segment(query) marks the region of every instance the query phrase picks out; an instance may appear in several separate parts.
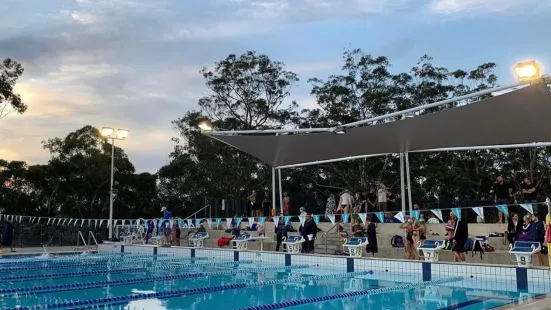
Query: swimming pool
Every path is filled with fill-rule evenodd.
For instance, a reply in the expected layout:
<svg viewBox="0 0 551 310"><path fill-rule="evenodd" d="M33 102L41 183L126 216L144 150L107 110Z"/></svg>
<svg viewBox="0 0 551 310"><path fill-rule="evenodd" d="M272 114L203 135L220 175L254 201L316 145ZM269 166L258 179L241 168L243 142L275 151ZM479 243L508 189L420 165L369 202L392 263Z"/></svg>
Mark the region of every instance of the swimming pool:
<svg viewBox="0 0 551 310"><path fill-rule="evenodd" d="M202 309L288 309L292 310L321 309L489 309L513 303L527 298L551 293L548 272L543 270L478 266L362 259L270 253L242 252L212 249L161 248L141 246L116 246L104 247L100 253L87 255L61 255L53 260L28 256L16 258L4 258L0 260L0 292L2 309L87 309L94 308L151 310ZM526 283L518 284L521 277L526 277Z"/></svg>

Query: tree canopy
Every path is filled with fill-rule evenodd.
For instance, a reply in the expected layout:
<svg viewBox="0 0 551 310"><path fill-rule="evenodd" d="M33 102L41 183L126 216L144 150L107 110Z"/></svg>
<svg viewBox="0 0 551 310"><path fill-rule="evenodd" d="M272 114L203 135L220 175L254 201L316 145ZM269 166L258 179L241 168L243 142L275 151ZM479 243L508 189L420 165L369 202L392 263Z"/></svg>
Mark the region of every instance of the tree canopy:
<svg viewBox="0 0 551 310"><path fill-rule="evenodd" d="M188 215L214 201L222 199L239 204L255 189L262 197L271 191L271 168L251 156L205 136L196 127L202 120L209 119L218 130L328 127L382 115L497 86L498 79L494 72L497 64L489 62L471 68L451 69L437 65L431 57L425 55L405 73L393 70L391 60L384 56L370 55L359 49L344 51L342 70L326 78L310 78L311 94L320 108L302 110L293 99L292 90L299 80L298 75L286 69L285 64L251 51L238 55L232 55L199 72L204 78L207 94L199 99L197 110L187 112L171 123L178 134L173 140L175 147L169 156L170 162L155 173L137 173L123 149L115 146L115 218L155 217L160 207L167 206L180 216ZM44 165L28 165L24 162L0 160L0 212L38 216L61 216L91 218L108 218L111 144L93 126L85 126L61 138L53 138L43 142L43 146L51 155L50 160ZM551 148L533 148L410 154L412 197L413 202L441 208L478 206L491 201L490 192L497 175L501 173L518 188L525 175L534 181L540 194L548 193L551 188L550 168ZM344 189L367 193L380 182L386 183L397 197L400 192L399 158L395 155L282 170L282 190L292 195L292 214L297 214L300 206L318 206L315 212L323 213L324 195ZM13 91L17 78L24 72L20 64L8 59L0 67L0 103L22 114L27 108ZM474 98L433 109L420 111L421 114L471 103L485 98ZM377 141L358 141L358 143L377 143ZM217 202L217 212L222 210Z"/></svg>

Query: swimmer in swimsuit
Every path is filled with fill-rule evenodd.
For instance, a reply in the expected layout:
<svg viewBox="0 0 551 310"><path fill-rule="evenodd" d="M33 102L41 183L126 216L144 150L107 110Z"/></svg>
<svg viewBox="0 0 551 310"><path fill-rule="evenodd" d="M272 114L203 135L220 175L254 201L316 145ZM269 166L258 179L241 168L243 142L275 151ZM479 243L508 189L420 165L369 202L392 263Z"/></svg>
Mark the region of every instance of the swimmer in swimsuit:
<svg viewBox="0 0 551 310"><path fill-rule="evenodd" d="M405 245L406 259L410 259L413 260L415 259L415 255L413 252L413 218L409 218L399 227L405 230L405 238L406 240Z"/></svg>

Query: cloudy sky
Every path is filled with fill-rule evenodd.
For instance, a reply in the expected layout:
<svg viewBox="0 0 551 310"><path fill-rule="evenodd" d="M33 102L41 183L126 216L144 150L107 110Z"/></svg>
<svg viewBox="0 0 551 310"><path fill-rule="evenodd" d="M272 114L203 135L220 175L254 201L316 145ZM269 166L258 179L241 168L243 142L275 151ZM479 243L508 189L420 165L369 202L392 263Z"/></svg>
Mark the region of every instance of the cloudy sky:
<svg viewBox="0 0 551 310"><path fill-rule="evenodd" d="M483 62L492 61L499 64L498 73L502 84L514 81L510 69L517 61L535 59L551 69L551 43L547 34L551 28L551 1L535 0L47 0L3 0L0 9L0 58L10 57L23 63L26 70L17 88L30 108L24 115L11 115L0 121L0 158L24 160L32 164L47 162L49 154L41 148L41 141L51 137L62 136L85 125L124 127L131 129L131 137L120 144L127 152L139 171L155 171L168 161L167 156L172 149L171 138L175 135L169 122L197 107L197 99L207 93L198 69L226 57L230 53L239 54L247 50L254 50L286 63L289 69L299 74L302 80L291 96L305 107L314 106L306 80L310 77L325 77L339 71L342 51L345 47L361 48L370 54L390 56L395 71L408 70L423 53L433 56L437 64L451 68L470 69Z"/></svg>

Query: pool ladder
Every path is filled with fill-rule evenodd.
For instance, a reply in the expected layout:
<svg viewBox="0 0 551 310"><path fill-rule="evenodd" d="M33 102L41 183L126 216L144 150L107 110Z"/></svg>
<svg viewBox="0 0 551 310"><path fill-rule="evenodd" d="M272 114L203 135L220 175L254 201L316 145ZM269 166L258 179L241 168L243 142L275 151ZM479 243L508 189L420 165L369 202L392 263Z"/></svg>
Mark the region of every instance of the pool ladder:
<svg viewBox="0 0 551 310"><path fill-rule="evenodd" d="M75 252L80 251L97 251L98 249L98 243L94 235L91 230L88 233L88 243L85 239L83 234L79 230L78 234L76 247L74 249ZM82 241L82 246L81 244Z"/></svg>

